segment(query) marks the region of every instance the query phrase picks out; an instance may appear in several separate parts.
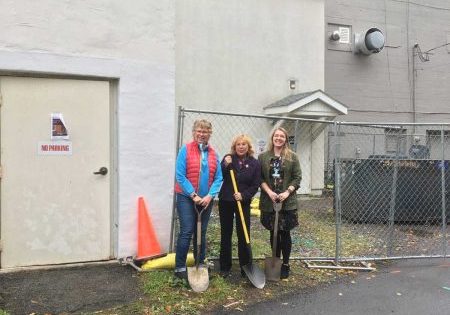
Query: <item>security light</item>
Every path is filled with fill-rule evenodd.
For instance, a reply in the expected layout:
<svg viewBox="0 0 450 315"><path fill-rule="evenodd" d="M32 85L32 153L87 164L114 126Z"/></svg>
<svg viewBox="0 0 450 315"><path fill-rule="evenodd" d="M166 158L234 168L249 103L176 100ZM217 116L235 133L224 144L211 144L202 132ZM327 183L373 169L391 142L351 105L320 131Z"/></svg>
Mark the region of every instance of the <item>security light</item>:
<svg viewBox="0 0 450 315"><path fill-rule="evenodd" d="M337 30L335 30L335 32L334 30L330 36L330 39L334 41L338 41L340 38L340 32Z"/></svg>

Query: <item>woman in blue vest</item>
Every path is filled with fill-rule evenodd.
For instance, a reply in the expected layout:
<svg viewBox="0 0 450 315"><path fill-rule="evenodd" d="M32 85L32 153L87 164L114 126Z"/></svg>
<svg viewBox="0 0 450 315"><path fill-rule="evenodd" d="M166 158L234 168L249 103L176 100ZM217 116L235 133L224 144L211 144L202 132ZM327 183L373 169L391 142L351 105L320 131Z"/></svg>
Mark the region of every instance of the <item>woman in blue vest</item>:
<svg viewBox="0 0 450 315"><path fill-rule="evenodd" d="M182 279L187 279L186 259L192 237L194 235L194 244L196 244L196 211L195 206L206 208L201 217L202 223L201 242L200 263L203 263L206 255L206 234L207 226L211 212L214 197L218 194L222 183L222 174L218 155L215 151L209 144L209 140L212 133L212 125L208 120L201 119L195 121L192 130L193 140L182 147L178 154L176 164L176 184L175 188L176 196L176 202L180 228L177 240L176 255L175 276ZM194 246L194 254L196 257L196 246Z"/></svg>

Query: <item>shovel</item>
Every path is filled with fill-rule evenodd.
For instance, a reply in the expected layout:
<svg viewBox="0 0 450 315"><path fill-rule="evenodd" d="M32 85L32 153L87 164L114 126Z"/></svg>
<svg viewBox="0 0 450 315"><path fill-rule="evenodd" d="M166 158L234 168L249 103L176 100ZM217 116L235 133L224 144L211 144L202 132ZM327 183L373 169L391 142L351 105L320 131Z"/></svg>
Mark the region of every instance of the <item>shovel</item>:
<svg viewBox="0 0 450 315"><path fill-rule="evenodd" d="M206 207L200 210L195 206L197 213L197 240L196 244L197 248L195 260L195 267L188 267L187 269L188 281L191 287L194 292L203 292L208 288L209 284L209 279L208 268L205 266L200 266L201 239L201 216L204 211Z"/></svg>
<svg viewBox="0 0 450 315"><path fill-rule="evenodd" d="M242 268L250 281L255 287L260 289L264 288L266 278L264 273L259 269L257 265L253 264L252 259L252 253L246 224L245 219L243 213L241 202L237 201L238 208L244 234L248 252L249 258L249 263L241 267ZM234 171L230 168L230 174L233 186L234 192L237 193L238 191Z"/></svg>
<svg viewBox="0 0 450 315"><path fill-rule="evenodd" d="M277 242L278 236L278 224L279 212L282 207L282 202L274 202L273 207L275 212L274 229L273 238L272 253L272 257L266 257L265 262L265 274L267 279L271 281L280 281L280 276L282 261L280 258L276 257Z"/></svg>

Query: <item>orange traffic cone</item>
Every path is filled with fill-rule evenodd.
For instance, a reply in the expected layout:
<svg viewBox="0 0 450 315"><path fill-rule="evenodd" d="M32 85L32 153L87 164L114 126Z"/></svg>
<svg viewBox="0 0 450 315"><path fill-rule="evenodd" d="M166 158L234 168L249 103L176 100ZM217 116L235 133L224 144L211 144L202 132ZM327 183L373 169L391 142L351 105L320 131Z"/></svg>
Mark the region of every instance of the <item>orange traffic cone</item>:
<svg viewBox="0 0 450 315"><path fill-rule="evenodd" d="M138 251L136 259L139 260L160 256L162 255L160 245L156 235L150 218L148 214L146 205L143 197L139 197L138 202Z"/></svg>

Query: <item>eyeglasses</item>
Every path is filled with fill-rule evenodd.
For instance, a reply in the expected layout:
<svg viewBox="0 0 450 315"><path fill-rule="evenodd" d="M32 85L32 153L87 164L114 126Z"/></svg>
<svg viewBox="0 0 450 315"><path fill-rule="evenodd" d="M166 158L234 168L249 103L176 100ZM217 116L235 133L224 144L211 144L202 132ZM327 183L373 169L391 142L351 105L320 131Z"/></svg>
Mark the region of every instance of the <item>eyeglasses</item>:
<svg viewBox="0 0 450 315"><path fill-rule="evenodd" d="M196 130L195 132L198 134L206 134L204 135L209 134L212 133L208 130Z"/></svg>

